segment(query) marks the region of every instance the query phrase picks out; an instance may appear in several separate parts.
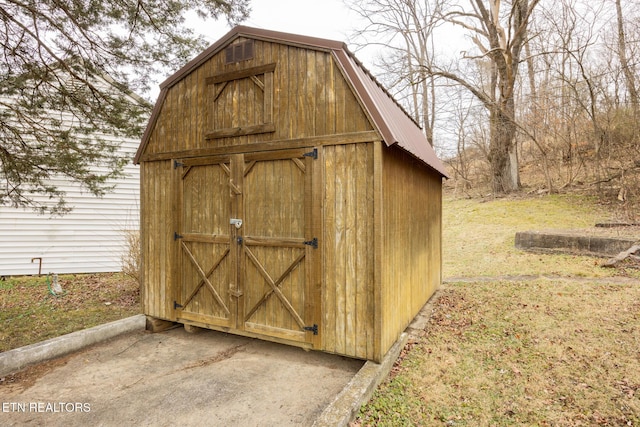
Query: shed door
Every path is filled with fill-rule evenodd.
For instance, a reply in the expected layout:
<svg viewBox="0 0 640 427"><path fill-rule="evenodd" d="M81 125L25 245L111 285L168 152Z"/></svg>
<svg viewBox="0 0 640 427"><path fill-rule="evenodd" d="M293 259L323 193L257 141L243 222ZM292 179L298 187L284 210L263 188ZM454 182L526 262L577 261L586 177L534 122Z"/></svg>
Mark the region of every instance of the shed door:
<svg viewBox="0 0 640 427"><path fill-rule="evenodd" d="M320 294L312 289L312 265L318 257L312 229L312 180L313 156L307 155L309 150L300 149L235 155L225 158L183 160L181 184L182 225L180 234L182 281L178 317L207 325L228 327L249 333L304 343L317 343L317 310Z"/></svg>
<svg viewBox="0 0 640 427"><path fill-rule="evenodd" d="M236 323L230 284L234 279L232 248L232 235L229 225L231 211L230 182L230 157L175 161L176 172L179 176L179 206L181 206L179 231L175 235L179 250L181 277L175 307L179 310L176 317L210 325L232 327Z"/></svg>
<svg viewBox="0 0 640 427"><path fill-rule="evenodd" d="M243 292L242 309L242 328L248 331L295 341L309 341L314 334L304 328L312 329L317 320L312 318L311 308L320 301L312 301L309 285L311 259L317 252L313 245L310 211L313 158L304 156L306 150L245 154L243 178L243 242L240 263Z"/></svg>

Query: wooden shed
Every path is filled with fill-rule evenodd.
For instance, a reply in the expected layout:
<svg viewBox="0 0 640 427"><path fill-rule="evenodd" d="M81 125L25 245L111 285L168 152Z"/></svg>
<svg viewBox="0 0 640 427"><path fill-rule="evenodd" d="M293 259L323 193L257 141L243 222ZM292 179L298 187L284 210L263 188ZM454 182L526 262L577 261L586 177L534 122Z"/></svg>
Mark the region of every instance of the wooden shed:
<svg viewBox="0 0 640 427"><path fill-rule="evenodd" d="M348 50L342 42L238 26L164 82L134 162L141 164L142 300L144 313L151 317L285 343L361 359L380 360L441 283L441 242L442 180L447 173L417 125Z"/></svg>

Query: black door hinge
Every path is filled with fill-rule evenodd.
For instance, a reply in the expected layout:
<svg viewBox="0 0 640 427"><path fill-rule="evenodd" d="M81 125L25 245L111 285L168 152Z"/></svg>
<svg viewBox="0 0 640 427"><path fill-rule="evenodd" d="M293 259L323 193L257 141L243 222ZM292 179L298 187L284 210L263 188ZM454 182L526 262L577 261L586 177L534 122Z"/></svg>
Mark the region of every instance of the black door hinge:
<svg viewBox="0 0 640 427"><path fill-rule="evenodd" d="M174 300L174 310L179 308L183 308L183 306L181 304L177 303L178 302Z"/></svg>
<svg viewBox="0 0 640 427"><path fill-rule="evenodd" d="M302 242L306 245L312 246L315 249L319 248L318 247L318 239L314 237L312 240Z"/></svg>
<svg viewBox="0 0 640 427"><path fill-rule="evenodd" d="M174 160L174 169L177 169L179 167L183 167L184 165L184 164L176 160Z"/></svg>
<svg viewBox="0 0 640 427"><path fill-rule="evenodd" d="M304 327L305 332L306 331L310 331L313 332L313 335L318 335L318 326L319 325L315 324L312 326L308 326Z"/></svg>
<svg viewBox="0 0 640 427"><path fill-rule="evenodd" d="M178 240L179 239L183 238L184 237L176 232L174 232L174 241Z"/></svg>
<svg viewBox="0 0 640 427"><path fill-rule="evenodd" d="M313 159L317 159L318 157L318 149L316 148L314 148L313 151L309 152L303 154L304 157L312 157Z"/></svg>

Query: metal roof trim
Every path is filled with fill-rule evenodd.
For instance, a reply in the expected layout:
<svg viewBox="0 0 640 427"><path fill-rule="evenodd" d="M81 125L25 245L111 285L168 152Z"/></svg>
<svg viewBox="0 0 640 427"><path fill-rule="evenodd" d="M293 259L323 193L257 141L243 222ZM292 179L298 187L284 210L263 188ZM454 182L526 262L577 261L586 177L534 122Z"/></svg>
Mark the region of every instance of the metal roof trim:
<svg viewBox="0 0 640 427"><path fill-rule="evenodd" d="M354 56L346 50L336 52L336 58L347 75L356 92L382 136L387 146L397 145L445 177L449 177L445 165L440 160L417 124L397 102L363 66L356 61Z"/></svg>

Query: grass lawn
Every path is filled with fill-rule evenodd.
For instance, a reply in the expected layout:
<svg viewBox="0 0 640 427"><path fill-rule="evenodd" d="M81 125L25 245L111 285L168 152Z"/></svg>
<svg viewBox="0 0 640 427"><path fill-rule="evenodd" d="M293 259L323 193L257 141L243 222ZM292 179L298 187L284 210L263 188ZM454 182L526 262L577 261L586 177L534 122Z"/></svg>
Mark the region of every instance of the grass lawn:
<svg viewBox="0 0 640 427"><path fill-rule="evenodd" d="M435 308L423 335L409 345L410 349L388 379L379 387L371 401L361 409L360 416L353 425L405 426L496 426L526 425L543 426L640 425L640 282L637 270L602 269L600 259L569 255L541 255L522 252L512 248L515 231L558 228L584 228L607 218L607 212L588 199L571 196L548 196L535 199L480 201L446 199L444 211L444 284L437 296Z"/></svg>
<svg viewBox="0 0 640 427"><path fill-rule="evenodd" d="M45 340L50 338L134 315L140 313L139 290L137 282L121 274L99 274L63 275L58 278L63 292L56 296L50 290L50 282L46 276L38 277L32 276L10 277L0 282L0 352Z"/></svg>

